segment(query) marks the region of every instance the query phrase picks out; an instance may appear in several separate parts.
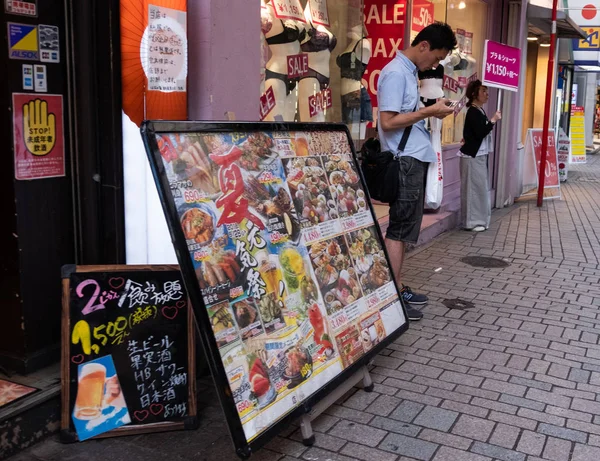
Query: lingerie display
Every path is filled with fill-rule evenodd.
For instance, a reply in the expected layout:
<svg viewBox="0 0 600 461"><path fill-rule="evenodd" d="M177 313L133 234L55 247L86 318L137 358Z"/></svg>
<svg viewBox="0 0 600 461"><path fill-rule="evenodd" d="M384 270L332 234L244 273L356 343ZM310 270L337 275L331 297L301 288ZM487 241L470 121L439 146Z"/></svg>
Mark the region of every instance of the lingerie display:
<svg viewBox="0 0 600 461"><path fill-rule="evenodd" d="M302 30L292 22L290 26L290 21L286 21L280 20L283 26L283 31L276 35L266 38L267 44L272 45L292 43L296 41L303 41L306 36L306 32L303 28Z"/></svg>
<svg viewBox="0 0 600 461"><path fill-rule="evenodd" d="M360 121L363 122L373 121L373 115L371 98L366 88L362 87L360 89L343 95L341 97L341 103L342 119L344 123L348 124Z"/></svg>
<svg viewBox="0 0 600 461"><path fill-rule="evenodd" d="M350 79L360 81L368 66L360 60L356 54L356 49L360 42L358 41L351 52L345 52L341 54L336 58L336 62L341 70L341 77Z"/></svg>
<svg viewBox="0 0 600 461"><path fill-rule="evenodd" d="M298 78L289 78L287 74L283 74L266 69L265 72L265 80L274 79L278 79L284 82L286 86L286 96L290 94L295 89Z"/></svg>
<svg viewBox="0 0 600 461"><path fill-rule="evenodd" d="M313 25L308 32L309 39L301 43L301 50L308 53L329 50L329 53L333 51L337 44L337 38L334 36L322 31L317 30Z"/></svg>

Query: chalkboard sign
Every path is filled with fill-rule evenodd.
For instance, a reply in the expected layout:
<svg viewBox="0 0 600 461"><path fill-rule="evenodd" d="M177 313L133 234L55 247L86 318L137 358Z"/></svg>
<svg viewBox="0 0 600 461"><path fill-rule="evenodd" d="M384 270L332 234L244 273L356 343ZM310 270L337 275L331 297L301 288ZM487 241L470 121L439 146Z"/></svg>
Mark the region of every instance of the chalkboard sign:
<svg viewBox="0 0 600 461"><path fill-rule="evenodd" d="M292 419L303 414L365 365L371 358L408 328L406 313L391 271L383 239L357 163L347 126L329 124L290 124L187 122L145 122L142 135L196 319L200 323L204 345L238 455L245 458L269 440Z"/></svg>
<svg viewBox="0 0 600 461"><path fill-rule="evenodd" d="M194 320L178 266L63 266L62 366L62 440L69 441L116 435L192 428L196 425Z"/></svg>

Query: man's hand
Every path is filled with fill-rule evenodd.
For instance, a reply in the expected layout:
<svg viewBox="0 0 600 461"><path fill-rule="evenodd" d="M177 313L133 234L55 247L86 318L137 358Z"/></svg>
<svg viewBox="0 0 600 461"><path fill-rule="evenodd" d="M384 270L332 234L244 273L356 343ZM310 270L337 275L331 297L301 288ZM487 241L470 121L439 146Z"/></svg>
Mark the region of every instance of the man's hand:
<svg viewBox="0 0 600 461"><path fill-rule="evenodd" d="M56 131L55 114L48 112L47 102L39 99L35 100L23 105L23 126L24 138L28 151L32 154L38 156L44 156L51 152L56 142Z"/></svg>
<svg viewBox="0 0 600 461"><path fill-rule="evenodd" d="M442 119L454 112L454 108L446 104L450 101L445 98L440 98L435 104L427 108L429 112L429 116L435 117L439 119Z"/></svg>

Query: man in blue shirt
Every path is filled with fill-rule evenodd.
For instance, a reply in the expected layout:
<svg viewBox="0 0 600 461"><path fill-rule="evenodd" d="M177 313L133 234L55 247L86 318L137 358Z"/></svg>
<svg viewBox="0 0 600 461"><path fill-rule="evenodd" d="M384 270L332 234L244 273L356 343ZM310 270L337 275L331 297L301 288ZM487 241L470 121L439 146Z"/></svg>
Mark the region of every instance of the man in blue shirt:
<svg viewBox="0 0 600 461"><path fill-rule="evenodd" d="M456 38L450 26L444 23L434 23L424 28L416 37L409 48L398 52L395 58L385 66L380 75L378 83L378 103L379 107L378 128L382 151L388 150L400 156L400 177L397 198L390 206L389 225L387 230L385 243L390 257L394 276L399 284L406 243L417 243L423 214L426 172L429 163L437 160L436 154L431 145L430 136L425 127L425 119L429 117L443 118L454 112L447 99L442 98L430 107L418 108L419 98L417 72L435 68L457 46ZM401 293L404 300L411 304L425 304L428 300L426 296L412 292L409 287L402 286ZM404 151L399 151L399 146L405 128L412 126ZM409 320L420 320L423 314L407 305Z"/></svg>

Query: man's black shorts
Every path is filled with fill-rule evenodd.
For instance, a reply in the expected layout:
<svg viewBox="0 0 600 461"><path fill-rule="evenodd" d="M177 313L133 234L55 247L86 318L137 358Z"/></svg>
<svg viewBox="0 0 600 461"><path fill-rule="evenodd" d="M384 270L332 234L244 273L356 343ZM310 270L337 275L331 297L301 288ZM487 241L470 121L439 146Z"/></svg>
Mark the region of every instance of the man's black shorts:
<svg viewBox="0 0 600 461"><path fill-rule="evenodd" d="M389 224L386 234L386 238L410 243L416 243L418 239L423 215L425 187L428 164L409 156L403 156L400 158L399 175L399 184L396 201L390 205Z"/></svg>

